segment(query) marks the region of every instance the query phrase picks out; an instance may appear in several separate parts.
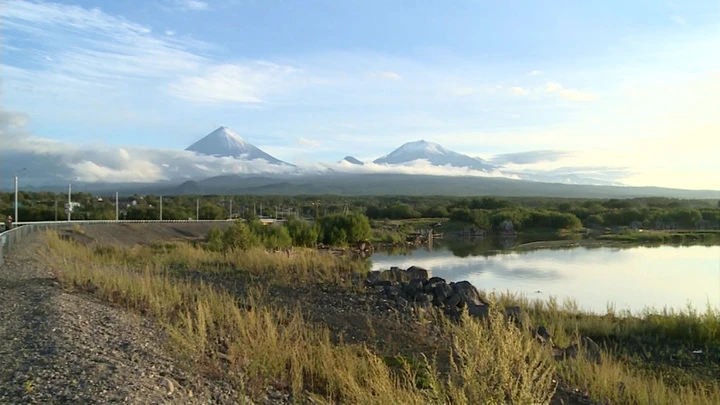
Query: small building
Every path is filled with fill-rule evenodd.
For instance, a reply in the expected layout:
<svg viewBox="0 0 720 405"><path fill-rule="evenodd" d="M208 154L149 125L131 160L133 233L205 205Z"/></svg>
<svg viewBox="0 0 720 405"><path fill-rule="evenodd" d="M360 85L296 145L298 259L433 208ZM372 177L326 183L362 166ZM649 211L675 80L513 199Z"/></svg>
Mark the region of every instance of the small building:
<svg viewBox="0 0 720 405"><path fill-rule="evenodd" d="M636 231L642 228L642 222L640 221L632 221L629 226L632 230Z"/></svg>

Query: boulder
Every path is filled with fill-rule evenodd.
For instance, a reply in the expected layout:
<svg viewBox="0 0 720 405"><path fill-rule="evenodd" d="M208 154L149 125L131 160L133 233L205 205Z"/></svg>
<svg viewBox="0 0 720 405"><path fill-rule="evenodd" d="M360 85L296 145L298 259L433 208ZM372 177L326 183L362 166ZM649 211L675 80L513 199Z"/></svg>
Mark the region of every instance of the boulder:
<svg viewBox="0 0 720 405"><path fill-rule="evenodd" d="M550 346L554 346L553 342L552 337L548 330L547 331L546 327L541 325L542 326L539 326L536 332L536 340L538 340L538 342L542 344L546 344Z"/></svg>
<svg viewBox="0 0 720 405"><path fill-rule="evenodd" d="M370 271L367 276L366 280L366 284L370 286L376 285L378 284L374 284L382 279L381 278L382 273L379 271Z"/></svg>
<svg viewBox="0 0 720 405"><path fill-rule="evenodd" d="M415 279L410 281L404 285L403 290L405 294L409 297L414 297L417 293L425 291L422 289L424 288L422 280L418 279Z"/></svg>
<svg viewBox="0 0 720 405"><path fill-rule="evenodd" d="M419 293L414 297L416 302L423 304L430 303L432 302L434 297L432 294L423 293Z"/></svg>
<svg viewBox="0 0 720 405"><path fill-rule="evenodd" d="M397 267L393 267L389 270L386 270L382 272L381 278L384 280L389 280L395 282L408 281L407 274L402 270Z"/></svg>
<svg viewBox="0 0 720 405"><path fill-rule="evenodd" d="M602 358L601 354L601 350L598 344L588 337L582 337L582 343L584 347L586 356L592 361L596 363L601 363Z"/></svg>
<svg viewBox="0 0 720 405"><path fill-rule="evenodd" d="M397 285L389 285L391 286L386 286L385 289L386 296L390 298L395 299L400 296L404 296L402 289Z"/></svg>
<svg viewBox="0 0 720 405"><path fill-rule="evenodd" d="M453 294L453 290L449 285L444 282L440 283L437 283L433 291L434 297L433 303L437 306L442 306L449 297Z"/></svg>
<svg viewBox="0 0 720 405"><path fill-rule="evenodd" d="M447 307L454 308L456 311L461 301L461 296L457 294L454 294L445 300L445 304Z"/></svg>
<svg viewBox="0 0 720 405"><path fill-rule="evenodd" d="M466 281L459 282L450 284L455 294L460 295L460 306L469 306L470 304L477 305L489 305L489 303L482 299L478 291L470 282Z"/></svg>
<svg viewBox="0 0 720 405"><path fill-rule="evenodd" d="M376 286L384 287L388 287L392 285L392 282L388 280L376 280L373 285Z"/></svg>
<svg viewBox="0 0 720 405"><path fill-rule="evenodd" d="M505 316L510 319L515 323L518 328L524 329L528 329L530 326L530 319L528 315L518 306L505 307Z"/></svg>
<svg viewBox="0 0 720 405"><path fill-rule="evenodd" d="M581 346L585 356L585 357L594 362L600 364L602 359L600 347L590 337L582 337L580 345L576 344L573 344L564 349L559 350L555 357L561 360L569 358L576 358L579 352Z"/></svg>
<svg viewBox="0 0 720 405"><path fill-rule="evenodd" d="M469 315L478 319L485 319L488 317L489 313L489 306L487 305L480 305L468 304L468 313Z"/></svg>
<svg viewBox="0 0 720 405"><path fill-rule="evenodd" d="M428 293L434 292L435 288L441 283L445 283L447 282L443 279L439 277L431 277L431 278L427 280L427 283L425 283L424 291Z"/></svg>
<svg viewBox="0 0 720 405"><path fill-rule="evenodd" d="M408 275L409 280L428 280L429 276L429 272L425 269L420 267L414 266L410 266L406 271L407 277Z"/></svg>

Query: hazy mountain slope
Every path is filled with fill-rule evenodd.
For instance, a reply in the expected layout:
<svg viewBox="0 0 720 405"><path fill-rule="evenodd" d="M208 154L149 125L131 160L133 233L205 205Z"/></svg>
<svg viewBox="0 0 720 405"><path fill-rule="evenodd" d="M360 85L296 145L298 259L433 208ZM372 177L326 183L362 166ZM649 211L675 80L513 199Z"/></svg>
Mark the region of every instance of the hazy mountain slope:
<svg viewBox="0 0 720 405"><path fill-rule="evenodd" d="M536 182L498 178L433 176L394 174L337 174L333 175L300 176L276 178L270 177L258 177L250 179L237 176L223 176L222 179L211 178L196 183L204 194L263 194L286 195L312 194L371 195L436 195L459 196L523 196L597 198L624 198L654 196L680 198L720 198L720 191L704 190L686 190L652 187L626 187L575 185ZM181 189L175 187L166 189L166 193L175 194L182 193Z"/></svg>
<svg viewBox="0 0 720 405"><path fill-rule="evenodd" d="M364 162L363 162L356 158L352 156L347 156L343 158L339 163L346 162L356 165L364 165Z"/></svg>

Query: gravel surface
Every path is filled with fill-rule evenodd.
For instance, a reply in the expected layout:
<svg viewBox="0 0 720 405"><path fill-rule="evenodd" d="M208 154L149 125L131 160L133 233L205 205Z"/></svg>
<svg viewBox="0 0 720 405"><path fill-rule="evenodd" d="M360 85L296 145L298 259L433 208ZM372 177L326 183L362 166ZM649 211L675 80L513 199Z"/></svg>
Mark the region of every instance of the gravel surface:
<svg viewBox="0 0 720 405"><path fill-rule="evenodd" d="M219 404L242 403L238 398L245 399L227 385L217 381L209 381L180 368L178 363L163 351L162 342L167 341L160 328L147 319L107 306L88 298L64 293L53 274L43 265L38 255L41 250L41 235L35 234L26 239L27 243L14 249L0 268L0 404L105 404L116 403L139 404Z"/></svg>

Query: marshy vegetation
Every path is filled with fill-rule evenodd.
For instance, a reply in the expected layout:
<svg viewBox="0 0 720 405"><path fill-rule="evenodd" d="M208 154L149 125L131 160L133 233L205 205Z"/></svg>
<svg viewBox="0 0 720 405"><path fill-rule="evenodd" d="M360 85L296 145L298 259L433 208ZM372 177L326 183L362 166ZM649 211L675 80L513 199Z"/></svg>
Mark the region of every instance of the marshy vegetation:
<svg viewBox="0 0 720 405"><path fill-rule="evenodd" d="M489 324L464 315L459 324L431 311L414 311L409 318L397 312L378 311L361 281L368 268L367 262L299 246L289 251L273 252L263 240L273 239L240 225L225 232L212 231L206 244L175 242L149 246L125 246L83 245L49 232L46 258L67 290L90 294L107 302L156 319L170 337L168 349L193 367L202 369L210 377L226 379L252 395L261 393L268 384L291 392L296 403L312 398L319 403L551 403L588 403L588 397L597 403L632 404L719 404L720 312L710 307L704 313L691 310L635 315L609 312L603 316L583 314L574 303L540 302L506 294L487 296L493 304ZM544 325L561 346L579 342L584 335L592 338L603 347L600 364L582 355L562 361L555 360L550 347L536 343L535 337L504 319L499 307L520 304L535 325Z"/></svg>

